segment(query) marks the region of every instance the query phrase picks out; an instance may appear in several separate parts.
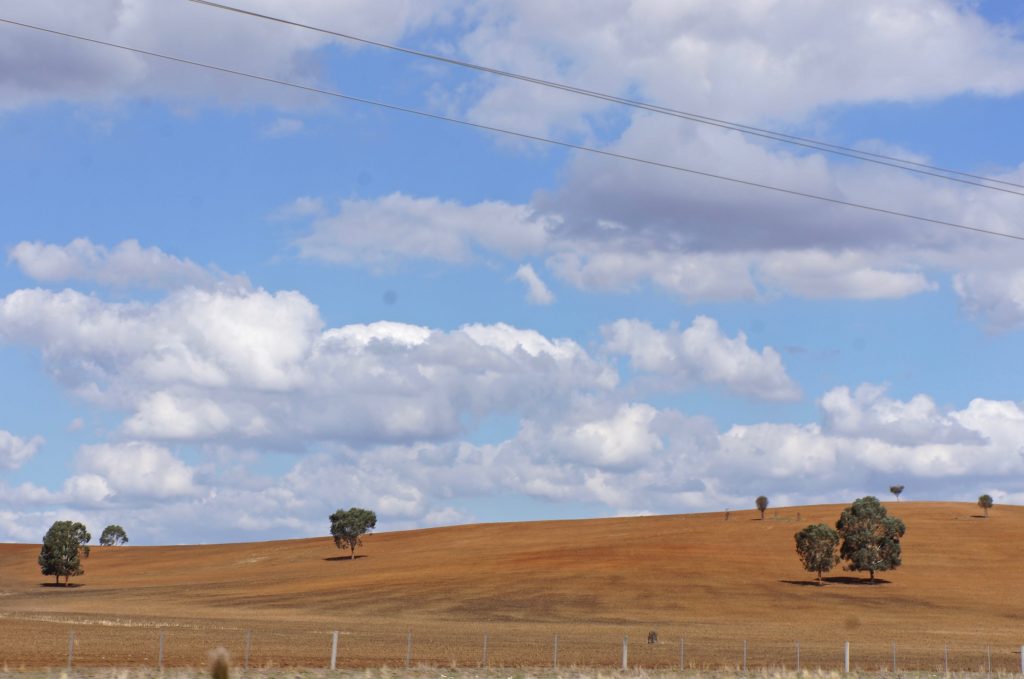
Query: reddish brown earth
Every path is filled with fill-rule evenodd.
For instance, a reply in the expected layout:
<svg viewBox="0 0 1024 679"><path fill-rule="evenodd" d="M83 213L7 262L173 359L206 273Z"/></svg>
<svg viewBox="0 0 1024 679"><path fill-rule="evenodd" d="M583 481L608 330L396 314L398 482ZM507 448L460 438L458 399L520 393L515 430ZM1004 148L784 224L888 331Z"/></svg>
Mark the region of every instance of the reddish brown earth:
<svg viewBox="0 0 1024 679"><path fill-rule="evenodd" d="M322 666L328 663L332 630L340 631L339 665L404 665L411 630L413 664L476 666L483 660L483 637L487 635L489 665L543 665L551 663L557 634L560 665L618 665L624 635L630 639L630 666L678 666L680 638L685 638L685 664L703 668L740 664L746 639L749 665L795 665L795 643L800 641L803 666L840 667L843 641L850 641L853 664L867 670L890 665L895 640L900 668L941 669L946 644L952 669L984 669L990 645L994 669L1019 669L1024 632L1024 507L995 507L987 520L968 504L891 502L886 505L907 524L902 568L878 575L888 582L869 586L859 574L833 571L834 580L821 588L799 567L792 534L809 523L835 523L841 505L769 509L763 522L756 511L691 515L474 525L371 535L353 562L329 538L203 546L94 548L73 588L52 587L36 566L39 545L0 545L0 663L13 669L64 665L70 629L75 631L75 663L84 666L155 665L161 629L165 635L167 665L200 665L213 646L228 646L236 662L243 662L246 630L252 630L251 664ZM658 631L659 644L644 644L649 630Z"/></svg>

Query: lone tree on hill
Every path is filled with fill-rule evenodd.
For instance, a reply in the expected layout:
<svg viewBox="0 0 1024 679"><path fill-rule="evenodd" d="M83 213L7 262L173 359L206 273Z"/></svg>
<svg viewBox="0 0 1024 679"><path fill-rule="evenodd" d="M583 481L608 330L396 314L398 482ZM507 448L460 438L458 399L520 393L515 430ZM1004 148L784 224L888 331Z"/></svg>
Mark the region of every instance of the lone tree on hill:
<svg viewBox="0 0 1024 679"><path fill-rule="evenodd" d="M819 586L822 585L822 573L833 569L838 561L837 549L839 545L840 536L835 530L824 524L817 524L808 526L795 534L796 550L803 566L809 572L816 572Z"/></svg>
<svg viewBox="0 0 1024 679"><path fill-rule="evenodd" d="M767 497L762 495L756 498L755 503L756 507L760 513L761 520L764 520L764 513L769 505L769 501Z"/></svg>
<svg viewBox="0 0 1024 679"><path fill-rule="evenodd" d="M984 510L984 514L987 519L988 516L988 511L993 505L993 500L991 496L987 494L984 494L979 497L977 502L978 506Z"/></svg>
<svg viewBox="0 0 1024 679"><path fill-rule="evenodd" d="M361 508L353 507L346 511L341 509L332 514L329 518L331 522L331 533L337 546L340 550L343 545L347 545L351 551L350 559L354 559L356 547L362 545L361 536L371 531L375 528L377 518L373 511Z"/></svg>
<svg viewBox="0 0 1024 679"><path fill-rule="evenodd" d="M896 496L897 503L899 501L899 497L901 493L905 490L903 485L893 485L889 487L890 492Z"/></svg>
<svg viewBox="0 0 1024 679"><path fill-rule="evenodd" d="M875 571L885 571L897 568L901 565L901 552L900 539L905 533L905 525L900 519L887 516L887 511L875 497L868 496L857 500L849 507L844 509L836 525L838 532L842 539L840 550L841 558L850 562L845 569L852 571L868 571L873 584Z"/></svg>
<svg viewBox="0 0 1024 679"><path fill-rule="evenodd" d="M108 525L103 531L99 540L100 546L109 546L127 544L129 540L123 528L119 525Z"/></svg>
<svg viewBox="0 0 1024 679"><path fill-rule="evenodd" d="M81 556L88 557L90 549L86 544L92 539L83 523L68 521L55 521L44 537L38 561L43 575L54 575L56 584L60 584L60 578L64 576L64 583L66 587L70 577L84 574L81 564Z"/></svg>

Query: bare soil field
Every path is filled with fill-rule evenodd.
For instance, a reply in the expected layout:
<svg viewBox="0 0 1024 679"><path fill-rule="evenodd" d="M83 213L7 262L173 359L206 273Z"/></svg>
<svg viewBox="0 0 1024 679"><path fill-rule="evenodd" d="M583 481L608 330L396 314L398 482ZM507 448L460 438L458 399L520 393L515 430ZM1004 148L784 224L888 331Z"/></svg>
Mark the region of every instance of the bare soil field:
<svg viewBox="0 0 1024 679"><path fill-rule="evenodd" d="M878 575L884 582L869 586L865 575L834 571L825 587L816 586L795 555L793 533L810 523L835 523L842 505L769 509L763 522L756 511L650 517L473 525L371 535L352 561L327 538L201 546L94 548L73 588L53 587L36 566L39 545L0 545L0 664L6 671L65 666L72 629L75 666L145 668L156 665L160 634L165 636L165 666L202 667L211 647L226 646L237 665L244 662L247 636L251 668L324 667L329 661L333 630L339 632L338 664L342 667L451 667L551 667L557 661L559 667L617 667L621 661L623 637L628 637L629 667L675 668L681 660L690 669L741 668L745 642L748 667L795 668L798 641L802 667L841 668L844 641L850 641L852 666L869 672L891 667L894 642L899 669L942 670L986 671L990 653L993 671L1019 671L1024 631L1024 507L995 507L986 520L972 504L887 502L888 509L907 524L902 568ZM658 632L657 644L645 643L651 629Z"/></svg>

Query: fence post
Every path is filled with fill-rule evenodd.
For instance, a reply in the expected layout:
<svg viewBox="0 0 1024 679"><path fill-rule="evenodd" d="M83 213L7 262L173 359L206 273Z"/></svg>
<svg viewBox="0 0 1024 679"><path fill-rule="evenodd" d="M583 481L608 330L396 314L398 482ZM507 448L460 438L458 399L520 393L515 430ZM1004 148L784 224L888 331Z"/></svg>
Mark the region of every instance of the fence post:
<svg viewBox="0 0 1024 679"><path fill-rule="evenodd" d="M553 668L557 670L558 666L558 636L556 633L553 640Z"/></svg>
<svg viewBox="0 0 1024 679"><path fill-rule="evenodd" d="M251 649L252 631L247 629L246 635L244 657L244 671L247 672L249 668L249 661Z"/></svg>
<svg viewBox="0 0 1024 679"><path fill-rule="evenodd" d="M680 672L684 671L685 665L685 649L684 638L680 637Z"/></svg>
<svg viewBox="0 0 1024 679"><path fill-rule="evenodd" d="M987 662L988 674L991 674L992 670L991 657L991 648L990 644L987 648Z"/></svg>
<svg viewBox="0 0 1024 679"><path fill-rule="evenodd" d="M488 660L488 635L489 634L485 633L483 639L483 653L482 664L484 668L489 667Z"/></svg>
<svg viewBox="0 0 1024 679"><path fill-rule="evenodd" d="M844 672L849 674L850 670L850 646L847 640L844 644Z"/></svg>
<svg viewBox="0 0 1024 679"><path fill-rule="evenodd" d="M892 643L892 669L893 673L897 673L897 662L896 643L894 640Z"/></svg>
<svg viewBox="0 0 1024 679"><path fill-rule="evenodd" d="M1021 645L1020 649L1021 665L1021 673L1024 674L1024 645Z"/></svg>
<svg viewBox="0 0 1024 679"><path fill-rule="evenodd" d="M411 628L410 627L408 631L407 642L407 650L405 664L406 668L409 668L411 664L412 650L412 646L413 640Z"/></svg>
<svg viewBox="0 0 1024 679"><path fill-rule="evenodd" d="M948 660L948 644L944 644L944 673L947 674L949 673Z"/></svg>
<svg viewBox="0 0 1024 679"><path fill-rule="evenodd" d="M73 664L74 647L75 633L73 629L69 631L68 651L67 668L69 672L71 671Z"/></svg>
<svg viewBox="0 0 1024 679"><path fill-rule="evenodd" d="M742 668L745 673L747 670L747 640L743 640L743 657Z"/></svg>
<svg viewBox="0 0 1024 679"><path fill-rule="evenodd" d="M331 671L336 670L336 664L338 641L339 633L335 629L332 636L332 643L331 650L330 667Z"/></svg>
<svg viewBox="0 0 1024 679"><path fill-rule="evenodd" d="M163 672L164 666L164 653L165 633L162 629L160 632L159 639L158 667L160 672Z"/></svg>
<svg viewBox="0 0 1024 679"><path fill-rule="evenodd" d="M628 670L628 636L623 636L622 653L622 670Z"/></svg>
<svg viewBox="0 0 1024 679"><path fill-rule="evenodd" d="M800 644L799 639L796 643L796 672L800 672L801 665L800 648Z"/></svg>

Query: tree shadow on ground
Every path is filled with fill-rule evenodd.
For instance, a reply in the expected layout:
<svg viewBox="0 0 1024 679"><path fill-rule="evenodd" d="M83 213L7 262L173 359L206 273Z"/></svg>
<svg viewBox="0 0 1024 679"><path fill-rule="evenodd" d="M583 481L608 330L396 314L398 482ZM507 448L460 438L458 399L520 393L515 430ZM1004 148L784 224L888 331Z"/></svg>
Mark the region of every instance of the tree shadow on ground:
<svg viewBox="0 0 1024 679"><path fill-rule="evenodd" d="M53 588L70 589L83 587L86 585L83 583L70 583L66 584L62 583L59 584L51 582L44 583L39 584L40 587Z"/></svg>
<svg viewBox="0 0 1024 679"><path fill-rule="evenodd" d="M873 583L869 578L865 578L845 576L822 577L822 582L826 584L863 585L869 586L876 585L889 584L890 581L876 577ZM783 583L800 586L819 586L816 579L809 580L779 580Z"/></svg>
<svg viewBox="0 0 1024 679"><path fill-rule="evenodd" d="M353 560L348 556L337 556L335 557L326 557L322 560L327 561L348 561ZM355 555L355 559L362 559L367 558L367 555Z"/></svg>

